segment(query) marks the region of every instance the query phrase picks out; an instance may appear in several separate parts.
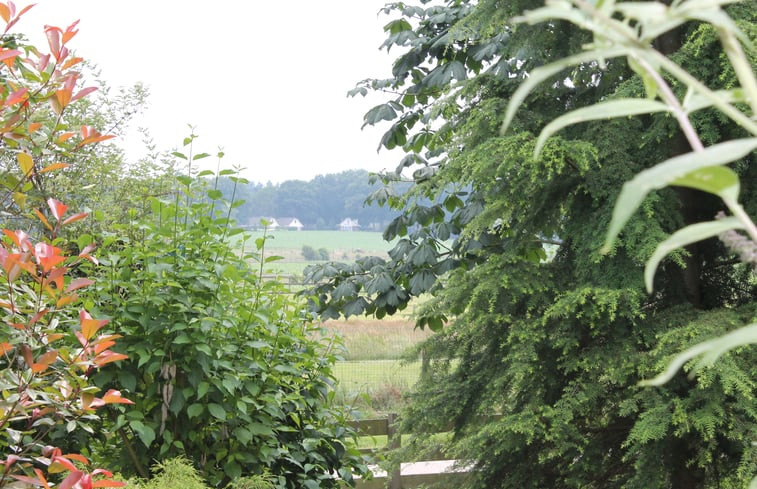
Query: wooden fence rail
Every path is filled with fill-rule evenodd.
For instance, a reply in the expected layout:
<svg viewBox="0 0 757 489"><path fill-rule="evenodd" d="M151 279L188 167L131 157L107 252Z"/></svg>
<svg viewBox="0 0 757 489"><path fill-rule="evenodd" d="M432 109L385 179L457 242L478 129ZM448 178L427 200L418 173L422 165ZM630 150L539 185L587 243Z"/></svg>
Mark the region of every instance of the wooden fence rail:
<svg viewBox="0 0 757 489"><path fill-rule="evenodd" d="M370 480L359 480L356 486L357 489L382 489L387 486L391 489L408 489L420 486L429 487L439 484L444 484L444 487L454 487L454 479L461 477L469 470L465 467L459 467L455 460L426 460L426 461L402 463L391 472L387 473L378 467L372 467L374 477ZM386 450L401 448L401 434L398 428L398 419L396 414L389 414L387 418L362 420L353 422L352 426L360 436L387 436ZM375 453L375 449L363 449L364 452Z"/></svg>

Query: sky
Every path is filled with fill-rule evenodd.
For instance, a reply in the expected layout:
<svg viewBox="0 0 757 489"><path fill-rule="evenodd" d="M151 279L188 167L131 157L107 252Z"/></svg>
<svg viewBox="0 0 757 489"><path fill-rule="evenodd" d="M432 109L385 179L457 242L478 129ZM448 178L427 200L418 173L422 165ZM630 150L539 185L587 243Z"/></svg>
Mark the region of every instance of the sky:
<svg viewBox="0 0 757 489"><path fill-rule="evenodd" d="M378 49L384 39L383 26L392 18L378 12L387 0L269 1L217 0L208 3L194 0L132 0L127 2L99 0L39 0L13 30L25 33L36 45L46 48L43 31L45 23L64 28L78 19L79 34L68 44L78 55L97 64L103 77L112 87L129 86L141 81L150 90L149 107L132 124L132 135L120 142L131 160L146 154L135 128L147 127L159 150L178 148L189 133L188 123L195 126L195 151L214 154L223 147L225 166L240 165L247 168L242 176L261 183L298 179L308 180L317 175L359 168L371 171L394 168L402 155L377 148L385 127L361 129L363 113L384 100L382 96L347 98L346 93L364 78L389 78L394 53ZM28 3L16 0L19 9Z"/></svg>

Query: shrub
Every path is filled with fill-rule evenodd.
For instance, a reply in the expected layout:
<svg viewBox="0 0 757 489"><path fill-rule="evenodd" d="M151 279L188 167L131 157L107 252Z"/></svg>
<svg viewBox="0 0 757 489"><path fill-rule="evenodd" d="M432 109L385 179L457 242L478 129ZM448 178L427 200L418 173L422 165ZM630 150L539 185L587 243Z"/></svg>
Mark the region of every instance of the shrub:
<svg viewBox="0 0 757 489"><path fill-rule="evenodd" d="M311 261L315 261L319 259L319 255L313 247L308 245L303 245L302 248L301 253L305 260Z"/></svg>
<svg viewBox="0 0 757 489"><path fill-rule="evenodd" d="M332 405L332 364L335 358L329 346L313 339L315 327L279 281L260 280L266 238L257 239L254 251L239 258L226 239L238 233L230 226L229 213L236 204L221 201L215 189L205 191L198 180L178 176L176 195L171 201L152 200L153 215L125 231L119 240L112 240L102 261L108 266L96 302L99 309L128 334L122 346L132 359L96 375L97 385L128 390L136 403L110 418L110 427L122 440L121 471L145 476L149 461L185 455L195 463L209 483L217 487L246 474L270 473L277 487L337 487L337 474L349 482L352 470L365 471L360 455L348 446L347 439L352 436L344 413ZM200 190L209 197L198 202ZM249 262L261 264L256 270ZM192 162L193 156L181 156Z"/></svg>

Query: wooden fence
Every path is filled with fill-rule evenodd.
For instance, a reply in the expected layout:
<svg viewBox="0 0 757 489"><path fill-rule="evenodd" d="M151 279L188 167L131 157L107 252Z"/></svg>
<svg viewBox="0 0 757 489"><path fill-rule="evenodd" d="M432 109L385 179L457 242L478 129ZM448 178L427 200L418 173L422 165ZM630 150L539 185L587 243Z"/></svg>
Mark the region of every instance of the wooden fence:
<svg viewBox="0 0 757 489"><path fill-rule="evenodd" d="M391 489L409 489L421 486L426 487L457 487L454 483L455 479L463 477L468 470L464 467L457 467L455 460L434 459L425 461L404 463L389 473L377 467L372 467L375 476L370 480L358 480L356 489L382 489L388 486ZM369 419L352 422L352 425L357 431L360 436L387 436L387 444L385 450L400 448L401 444L401 434L398 429L398 420L396 414L390 414L387 418L379 419ZM376 453L375 449L364 449L363 452ZM444 458L440 453L440 458Z"/></svg>

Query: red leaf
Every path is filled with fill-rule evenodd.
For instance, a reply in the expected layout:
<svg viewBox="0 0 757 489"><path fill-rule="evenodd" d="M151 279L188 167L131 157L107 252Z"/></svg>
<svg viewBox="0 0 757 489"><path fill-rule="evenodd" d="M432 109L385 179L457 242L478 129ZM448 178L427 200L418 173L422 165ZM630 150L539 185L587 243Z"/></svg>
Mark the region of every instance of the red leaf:
<svg viewBox="0 0 757 489"><path fill-rule="evenodd" d="M122 360L128 359L127 355L114 352L110 350L106 350L99 354L95 357L94 362L99 368L109 363Z"/></svg>
<svg viewBox="0 0 757 489"><path fill-rule="evenodd" d="M52 26L46 25L45 28L45 33L48 40L48 43L52 53L56 60L60 60L60 50L61 46L60 41L60 36L62 32L60 28Z"/></svg>
<svg viewBox="0 0 757 489"><path fill-rule="evenodd" d="M95 283L93 280L86 278L78 278L73 280L65 290L65 293L69 293L84 287L91 285Z"/></svg>
<svg viewBox="0 0 757 489"><path fill-rule="evenodd" d="M67 210L67 206L59 201L50 197L47 201L48 205L51 210L53 216L58 220L60 220Z"/></svg>
<svg viewBox="0 0 757 489"><path fill-rule="evenodd" d="M134 404L134 402L122 397L120 392L111 388L103 397L103 401L107 404L117 403L124 404Z"/></svg>
<svg viewBox="0 0 757 489"><path fill-rule="evenodd" d="M81 480L84 475L84 472L78 471L73 472L67 477L62 481L58 487L58 489L69 489L75 484Z"/></svg>
<svg viewBox="0 0 757 489"><path fill-rule="evenodd" d="M71 97L71 102L75 101L97 90L97 87L89 87L81 90Z"/></svg>
<svg viewBox="0 0 757 489"><path fill-rule="evenodd" d="M11 477L22 482L36 486L43 486L43 484L37 479L31 477L13 474L10 474Z"/></svg>
<svg viewBox="0 0 757 489"><path fill-rule="evenodd" d="M76 214L71 216L65 220L64 220L62 224L65 225L81 220L87 217L89 213L78 213Z"/></svg>
<svg viewBox="0 0 757 489"><path fill-rule="evenodd" d="M24 97L28 91L28 88L25 87L10 94L3 104L7 107L23 101L27 98Z"/></svg>
<svg viewBox="0 0 757 489"><path fill-rule="evenodd" d="M80 462L86 465L89 465L89 460L85 457L79 454L67 454L62 456L64 457L71 460L75 460Z"/></svg>

